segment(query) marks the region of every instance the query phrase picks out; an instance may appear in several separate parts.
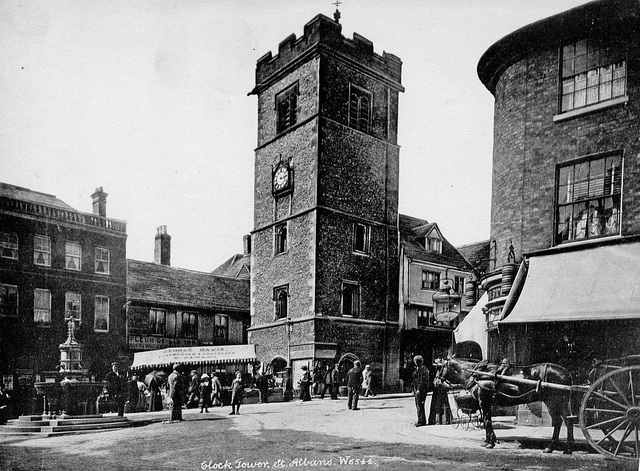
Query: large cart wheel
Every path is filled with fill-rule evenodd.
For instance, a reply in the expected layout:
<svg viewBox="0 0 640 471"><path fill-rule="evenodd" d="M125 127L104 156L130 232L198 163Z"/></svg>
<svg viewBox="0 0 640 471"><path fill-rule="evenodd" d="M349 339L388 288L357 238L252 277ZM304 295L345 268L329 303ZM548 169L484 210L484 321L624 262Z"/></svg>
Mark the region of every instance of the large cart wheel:
<svg viewBox="0 0 640 471"><path fill-rule="evenodd" d="M598 378L587 391L583 399L579 416L580 427L587 441L594 449L602 454L624 459L637 460L640 456L640 366L632 366L613 370Z"/></svg>

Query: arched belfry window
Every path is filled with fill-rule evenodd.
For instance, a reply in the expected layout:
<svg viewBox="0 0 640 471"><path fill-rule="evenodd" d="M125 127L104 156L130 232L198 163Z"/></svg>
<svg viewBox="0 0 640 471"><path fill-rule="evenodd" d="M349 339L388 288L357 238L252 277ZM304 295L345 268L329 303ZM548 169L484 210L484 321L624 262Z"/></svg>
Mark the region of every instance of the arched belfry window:
<svg viewBox="0 0 640 471"><path fill-rule="evenodd" d="M288 238L287 223L275 226L274 241L274 255L286 252L288 247Z"/></svg>
<svg viewBox="0 0 640 471"><path fill-rule="evenodd" d="M275 303L275 318L280 319L288 317L288 299L289 295L288 290L288 285L285 285L274 288L273 298Z"/></svg>
<svg viewBox="0 0 640 471"><path fill-rule="evenodd" d="M367 90L351 85L350 88L349 111L349 126L363 132L369 132L370 128L371 114L371 94Z"/></svg>

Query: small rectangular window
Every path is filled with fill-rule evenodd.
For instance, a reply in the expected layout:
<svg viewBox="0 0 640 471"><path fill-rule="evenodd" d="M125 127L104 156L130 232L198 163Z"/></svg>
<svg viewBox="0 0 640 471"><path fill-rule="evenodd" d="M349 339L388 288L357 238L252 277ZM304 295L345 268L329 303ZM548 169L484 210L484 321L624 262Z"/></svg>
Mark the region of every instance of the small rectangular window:
<svg viewBox="0 0 640 471"><path fill-rule="evenodd" d="M41 266L51 266L51 240L49 237L36 235L34 238L34 264Z"/></svg>
<svg viewBox="0 0 640 471"><path fill-rule="evenodd" d="M65 265L66 269L77 271L81 271L81 261L82 253L81 244L76 242L66 242L65 247Z"/></svg>
<svg viewBox="0 0 640 471"><path fill-rule="evenodd" d="M13 259L18 260L18 238L17 234L13 233L8 233L0 232L0 257L2 258Z"/></svg>
<svg viewBox="0 0 640 471"><path fill-rule="evenodd" d="M288 129L296 124L297 120L297 106L298 84L296 83L278 94L276 96L277 127L276 131L278 134Z"/></svg>
<svg viewBox="0 0 640 471"><path fill-rule="evenodd" d="M422 273L422 289L435 290L439 290L440 278L440 273L424 270Z"/></svg>
<svg viewBox="0 0 640 471"><path fill-rule="evenodd" d="M217 314L215 316L215 329L214 336L219 339L228 340L229 336L229 320L227 315Z"/></svg>
<svg viewBox="0 0 640 471"><path fill-rule="evenodd" d="M180 322L179 333L179 337L184 338L193 339L197 339L197 314L193 313L186 312L182 312L179 316Z"/></svg>
<svg viewBox="0 0 640 471"><path fill-rule="evenodd" d="M109 298L106 296L97 295L95 299L95 312L94 329L95 331L108 332L109 330L110 317L109 312Z"/></svg>
<svg viewBox="0 0 640 471"><path fill-rule="evenodd" d="M18 317L18 290L17 286L0 284L0 317Z"/></svg>
<svg viewBox="0 0 640 471"><path fill-rule="evenodd" d="M165 335L166 331L166 311L162 309L149 309L149 331L151 335Z"/></svg>
<svg viewBox="0 0 640 471"><path fill-rule="evenodd" d="M81 321L81 294L68 292L65 295L65 320L69 319L69 317L73 317L79 324Z"/></svg>
<svg viewBox="0 0 640 471"><path fill-rule="evenodd" d="M360 311L360 288L359 283L344 281L342 285L342 290L341 311L343 316L354 317L359 317Z"/></svg>
<svg viewBox="0 0 640 471"><path fill-rule="evenodd" d="M288 317L288 307L289 289L288 285L285 285L274 288L273 292L273 296L275 313L275 319L280 319Z"/></svg>
<svg viewBox="0 0 640 471"><path fill-rule="evenodd" d="M464 294L465 288L465 277L455 276L454 279L454 291L459 294Z"/></svg>
<svg viewBox="0 0 640 471"><path fill-rule="evenodd" d="M354 223L353 247L353 251L357 253L365 254L369 254L370 240L370 226L360 223Z"/></svg>
<svg viewBox="0 0 640 471"><path fill-rule="evenodd" d="M43 289L34 289L34 322L45 324L51 324L51 294L49 290Z"/></svg>
<svg viewBox="0 0 640 471"><path fill-rule="evenodd" d="M95 272L102 274L110 274L110 252L107 248L95 247Z"/></svg>

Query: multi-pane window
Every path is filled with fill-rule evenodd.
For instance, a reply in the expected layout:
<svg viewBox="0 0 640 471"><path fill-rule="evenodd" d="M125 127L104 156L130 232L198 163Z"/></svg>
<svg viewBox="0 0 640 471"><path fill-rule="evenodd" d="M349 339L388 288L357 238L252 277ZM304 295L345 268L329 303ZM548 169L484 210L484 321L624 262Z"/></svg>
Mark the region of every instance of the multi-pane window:
<svg viewBox="0 0 640 471"><path fill-rule="evenodd" d="M274 254L276 255L287 251L288 244L287 225L286 223L274 226Z"/></svg>
<svg viewBox="0 0 640 471"><path fill-rule="evenodd" d="M369 132L371 117L371 96L370 92L352 85L350 87L349 112L349 126L363 132Z"/></svg>
<svg viewBox="0 0 640 471"><path fill-rule="evenodd" d="M276 97L277 125L276 133L280 133L296 124L297 120L297 107L298 85L296 83L278 94Z"/></svg>
<svg viewBox="0 0 640 471"><path fill-rule="evenodd" d="M354 229L353 248L354 252L363 253L369 253L370 228L367 225L359 223L354 224Z"/></svg>
<svg viewBox="0 0 640 471"><path fill-rule="evenodd" d="M560 167L558 171L558 181L556 243L616 235L620 233L621 188L622 184L622 157L618 153L601 158L583 161L573 164Z"/></svg>
<svg viewBox="0 0 640 471"><path fill-rule="evenodd" d="M106 296L97 295L95 299L95 310L94 331L109 331L109 298Z"/></svg>
<svg viewBox="0 0 640 471"><path fill-rule="evenodd" d="M228 315L216 314L214 319L215 325L214 337L221 339L228 340L229 336L229 324Z"/></svg>
<svg viewBox="0 0 640 471"><path fill-rule="evenodd" d="M51 240L49 237L36 235L34 238L34 264L42 266L51 266Z"/></svg>
<svg viewBox="0 0 640 471"><path fill-rule="evenodd" d="M421 285L422 289L436 290L439 289L440 277L440 273L431 271L423 270L422 275L422 283Z"/></svg>
<svg viewBox="0 0 640 471"><path fill-rule="evenodd" d="M49 324L51 323L51 294L49 290L43 289L34 289L34 322Z"/></svg>
<svg viewBox="0 0 640 471"><path fill-rule="evenodd" d="M72 242L66 242L65 247L65 265L66 269L73 270L81 271L81 262L82 252L80 243Z"/></svg>
<svg viewBox="0 0 640 471"><path fill-rule="evenodd" d="M433 314L433 307L426 307L417 311L417 323L418 327L426 327L430 325L430 320Z"/></svg>
<svg viewBox="0 0 640 471"><path fill-rule="evenodd" d="M17 234L13 233L6 233L0 232L0 257L3 258L14 259L18 259L18 238Z"/></svg>
<svg viewBox="0 0 640 471"><path fill-rule="evenodd" d="M442 243L441 239L433 237L427 237L425 243L425 248L430 251L440 253L442 253Z"/></svg>
<svg viewBox="0 0 640 471"><path fill-rule="evenodd" d="M600 42L590 39L586 39L564 46L562 50L562 87L561 112L565 112L624 96L626 92L626 62L623 55L618 47L604 45Z"/></svg>
<svg viewBox="0 0 640 471"><path fill-rule="evenodd" d="M166 331L166 311L162 309L149 309L149 331L151 335L165 335Z"/></svg>
<svg viewBox="0 0 640 471"><path fill-rule="evenodd" d="M286 318L288 315L288 299L289 295L288 290L289 289L288 285L278 287L274 288L273 296L275 307L275 318L277 319Z"/></svg>
<svg viewBox="0 0 640 471"><path fill-rule="evenodd" d="M0 317L4 316L15 317L18 315L18 290L17 286L0 284Z"/></svg>
<svg viewBox="0 0 640 471"><path fill-rule="evenodd" d="M197 339L197 314L193 313L186 312L182 312L180 315L180 320L179 337L193 339Z"/></svg>
<svg viewBox="0 0 640 471"><path fill-rule="evenodd" d="M72 316L79 324L81 321L81 294L68 292L65 295L65 320Z"/></svg>
<svg viewBox="0 0 640 471"><path fill-rule="evenodd" d="M343 316L359 317L360 309L360 286L354 282L348 282L344 281L342 287L342 302L341 311Z"/></svg>
<svg viewBox="0 0 640 471"><path fill-rule="evenodd" d="M454 291L459 294L463 294L465 290L465 277L455 276L454 279Z"/></svg>
<svg viewBox="0 0 640 471"><path fill-rule="evenodd" d="M110 252L107 248L95 247L95 272L102 274L110 274Z"/></svg>

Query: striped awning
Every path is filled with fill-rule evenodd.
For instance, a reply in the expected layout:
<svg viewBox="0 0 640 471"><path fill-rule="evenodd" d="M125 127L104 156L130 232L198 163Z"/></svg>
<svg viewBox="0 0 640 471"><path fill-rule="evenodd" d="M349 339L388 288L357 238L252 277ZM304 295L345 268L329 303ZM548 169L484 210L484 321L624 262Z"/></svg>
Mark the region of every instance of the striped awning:
<svg viewBox="0 0 640 471"><path fill-rule="evenodd" d="M146 351L134 353L134 358L131 369L158 368L169 366L178 363L182 365L202 365L250 363L256 361L255 345L251 344L239 345L211 346L192 347L170 348L159 350Z"/></svg>

